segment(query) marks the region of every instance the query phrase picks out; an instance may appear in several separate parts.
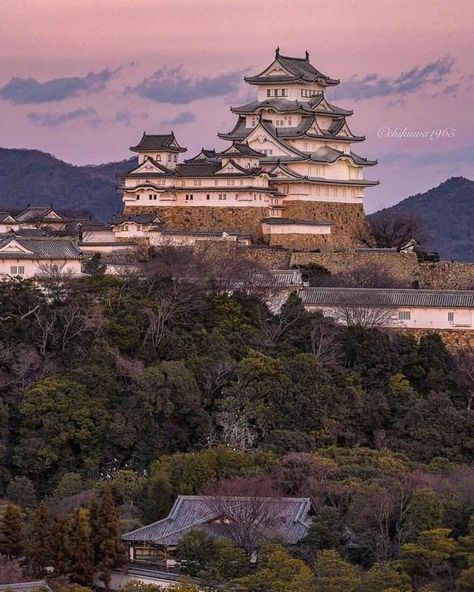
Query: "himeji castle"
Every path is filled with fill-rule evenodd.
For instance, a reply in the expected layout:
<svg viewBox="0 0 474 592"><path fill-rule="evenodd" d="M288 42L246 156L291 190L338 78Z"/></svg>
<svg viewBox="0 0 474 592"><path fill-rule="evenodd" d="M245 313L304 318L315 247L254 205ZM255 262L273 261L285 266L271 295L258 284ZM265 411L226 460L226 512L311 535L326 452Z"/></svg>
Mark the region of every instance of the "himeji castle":
<svg viewBox="0 0 474 592"><path fill-rule="evenodd" d="M320 72L310 61L309 53L297 58L281 55L277 48L272 63L258 74L246 77L245 82L257 88L257 99L247 104L231 108L238 118L232 131L217 133L220 139L229 142L229 146L221 150L203 149L192 158L182 158L187 149L181 146L173 132L155 135L144 133L140 141L130 149L138 154L138 166L120 178L124 206L122 221L129 229L131 238L146 216L150 228L165 228L170 232L219 232L241 234L252 241L291 248L331 250L354 247L358 230L365 225L363 202L365 189L379 183L366 177L366 168L378 164L352 150L366 139L352 132L347 121L353 112L330 103L326 97L326 88L338 85L340 81Z"/></svg>

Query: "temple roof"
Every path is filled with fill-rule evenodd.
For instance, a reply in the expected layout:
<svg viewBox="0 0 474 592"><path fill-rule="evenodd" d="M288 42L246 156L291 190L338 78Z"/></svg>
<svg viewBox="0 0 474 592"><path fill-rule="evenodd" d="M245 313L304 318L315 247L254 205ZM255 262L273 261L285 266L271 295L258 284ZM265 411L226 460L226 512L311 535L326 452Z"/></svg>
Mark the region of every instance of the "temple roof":
<svg viewBox="0 0 474 592"><path fill-rule="evenodd" d="M344 109L328 103L330 110L317 108L325 97L321 94L307 101L293 100L277 97L268 99L261 101L256 101L237 107L231 107L231 111L238 114L252 114L265 109L272 109L281 113L312 113L346 115L352 115L353 111Z"/></svg>
<svg viewBox="0 0 474 592"><path fill-rule="evenodd" d="M176 500L168 516L157 522L124 534L122 538L129 543L145 541L156 545L175 546L188 531L198 529L208 533L211 537L232 539L233 526L246 512L246 505L258 503L272 520L266 521L262 519L254 527L263 539L278 539L284 544L295 544L307 535L310 524L311 503L308 498L263 498L212 496L180 496Z"/></svg>
<svg viewBox="0 0 474 592"><path fill-rule="evenodd" d="M110 220L112 225L117 225L122 224L128 222L134 222L138 224L142 224L161 223L159 219L156 214L137 214L119 213L113 215Z"/></svg>
<svg viewBox="0 0 474 592"><path fill-rule="evenodd" d="M136 146L130 147L130 150L138 152L145 151L158 151L181 152L186 152L187 148L180 147L176 139L173 132L166 134L150 135L144 132L140 141Z"/></svg>
<svg viewBox="0 0 474 592"><path fill-rule="evenodd" d="M254 76L245 77L245 81L251 84L288 83L301 81L306 82L319 82L325 85L335 85L339 84L340 80L331 78L317 70L309 61L309 53L307 52L305 58L299 58L281 55L277 49L274 62L259 74ZM265 72L274 64L279 64L283 69L283 74L265 76Z"/></svg>
<svg viewBox="0 0 474 592"><path fill-rule="evenodd" d="M217 155L216 150L214 149L209 149L201 148L201 150L198 154L191 158L184 161L186 163L197 161L209 160L216 159Z"/></svg>

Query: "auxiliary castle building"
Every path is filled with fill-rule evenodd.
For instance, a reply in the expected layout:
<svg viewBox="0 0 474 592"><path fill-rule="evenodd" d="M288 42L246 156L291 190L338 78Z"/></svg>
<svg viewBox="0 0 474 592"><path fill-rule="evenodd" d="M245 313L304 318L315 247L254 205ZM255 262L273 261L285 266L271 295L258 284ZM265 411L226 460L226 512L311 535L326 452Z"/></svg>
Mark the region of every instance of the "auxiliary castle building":
<svg viewBox="0 0 474 592"><path fill-rule="evenodd" d="M366 168L377 164L352 149L366 139L352 132L347 121L352 112L329 103L325 95L326 89L341 82L322 73L311 64L307 51L304 59L282 56L277 48L273 62L257 75L246 77L245 81L257 88L257 99L247 104L230 109L238 118L232 131L218 133L219 138L229 142L229 146L219 151L204 148L192 158L182 158L187 149L180 145L174 134L152 135L145 133L137 145L130 149L138 153L138 166L120 178L120 188L123 192L124 211L121 220L121 236L133 238L133 234L143 228L143 220L159 236L164 236L164 232L177 233L221 232L269 244L292 248L329 250L354 247L358 230L365 225L363 205L364 189L379 183L366 178Z"/></svg>

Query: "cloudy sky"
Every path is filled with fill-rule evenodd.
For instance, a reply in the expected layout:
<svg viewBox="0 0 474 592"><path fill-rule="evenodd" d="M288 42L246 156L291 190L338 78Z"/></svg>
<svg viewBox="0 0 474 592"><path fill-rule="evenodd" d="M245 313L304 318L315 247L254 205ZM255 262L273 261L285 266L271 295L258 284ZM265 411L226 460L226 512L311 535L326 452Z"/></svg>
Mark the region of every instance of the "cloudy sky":
<svg viewBox="0 0 474 592"><path fill-rule="evenodd" d="M379 159L379 166L369 171L382 185L367 191L367 210L371 211L427 189L456 174L474 178L474 90L473 41L474 3L470 0L260 0L0 0L0 147L37 148L75 164L108 162L129 157L128 147L136 143L144 130L157 133L173 129L190 154L202 147L225 145L216 138L217 131L228 131L235 120L228 107L251 101L254 91L241 81L246 72L257 73L270 63L277 45L283 55L302 56L308 49L313 64L325 73L344 82L327 93L330 101L355 111L349 122L353 132L366 135L368 140L354 149L362 155Z"/></svg>

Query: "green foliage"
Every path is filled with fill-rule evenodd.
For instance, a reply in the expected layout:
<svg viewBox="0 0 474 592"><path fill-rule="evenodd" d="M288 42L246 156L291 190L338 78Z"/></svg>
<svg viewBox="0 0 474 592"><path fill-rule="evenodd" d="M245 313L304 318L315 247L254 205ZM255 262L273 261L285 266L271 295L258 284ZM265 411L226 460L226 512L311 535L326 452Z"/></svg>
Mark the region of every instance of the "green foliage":
<svg viewBox="0 0 474 592"><path fill-rule="evenodd" d="M180 569L184 574L195 577L202 575L210 566L214 560L216 553L216 545L214 540L204 532L199 530L194 530L185 534L181 539L176 549L176 559Z"/></svg>
<svg viewBox="0 0 474 592"><path fill-rule="evenodd" d="M360 572L356 567L344 561L336 551L332 550L322 550L317 556L313 564L314 576L313 584L311 588L312 592L356 592L360 584Z"/></svg>
<svg viewBox="0 0 474 592"><path fill-rule="evenodd" d="M26 477L21 476L17 476L10 481L7 487L7 496L10 501L24 510L30 510L36 507L37 501L35 487L31 480Z"/></svg>
<svg viewBox="0 0 474 592"><path fill-rule="evenodd" d="M360 587L360 592L412 592L412 588L410 578L407 574L403 572L399 563L395 562L387 562L383 563L375 563L369 570L362 574L362 583Z"/></svg>
<svg viewBox="0 0 474 592"><path fill-rule="evenodd" d="M303 562L290 556L288 552L282 547L272 545L262 550L262 558L258 569L254 574L237 579L235 583L238 587L238 589L247 592L309 592L312 590L311 583L312 573L308 566Z"/></svg>
<svg viewBox="0 0 474 592"><path fill-rule="evenodd" d="M70 526L69 539L69 560L70 564L69 573L71 580L79 584L86 586L91 586L95 567L94 562L94 553L91 527L88 510L77 508L74 512ZM101 560L100 568L103 564Z"/></svg>
<svg viewBox="0 0 474 592"><path fill-rule="evenodd" d="M441 501L435 493L430 488L421 488L414 491L412 495L407 523L407 528L410 538L415 538L423 531L438 528L442 526L443 514L443 509Z"/></svg>
<svg viewBox="0 0 474 592"><path fill-rule="evenodd" d="M8 503L4 510L0 520L0 553L10 559L20 557L24 547L23 532L23 523L21 511L18 507Z"/></svg>
<svg viewBox="0 0 474 592"><path fill-rule="evenodd" d="M114 503L111 488L106 484L98 500L91 504L89 509L90 515L91 536L92 540L94 559L94 564L99 574L99 578L108 586L113 568L119 566L124 560L124 550L120 539L119 530L119 522Z"/></svg>
<svg viewBox="0 0 474 592"><path fill-rule="evenodd" d="M42 575L48 566L53 565L54 550L54 540L55 534L51 516L44 502L41 502L33 515L31 532L28 538L28 555L32 564L32 568L35 574Z"/></svg>

